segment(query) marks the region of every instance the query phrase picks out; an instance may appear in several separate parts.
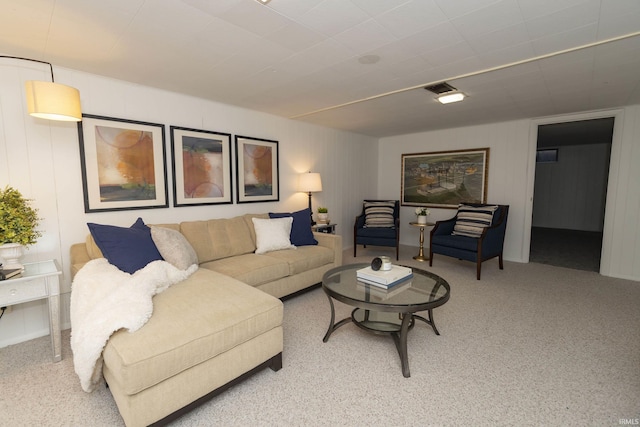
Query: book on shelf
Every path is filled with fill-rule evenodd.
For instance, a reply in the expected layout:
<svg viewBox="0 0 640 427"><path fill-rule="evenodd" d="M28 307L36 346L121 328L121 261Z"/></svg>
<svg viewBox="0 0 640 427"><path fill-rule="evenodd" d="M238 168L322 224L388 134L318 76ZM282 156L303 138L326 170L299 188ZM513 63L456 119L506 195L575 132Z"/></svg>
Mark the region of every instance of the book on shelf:
<svg viewBox="0 0 640 427"><path fill-rule="evenodd" d="M0 280L4 280L12 278L18 276L24 271L23 268L17 268L13 269L0 269Z"/></svg>
<svg viewBox="0 0 640 427"><path fill-rule="evenodd" d="M389 288L398 284L413 276L411 268L397 265L392 265L391 270L373 270L370 266L357 270L356 275L357 279L366 283L385 288Z"/></svg>

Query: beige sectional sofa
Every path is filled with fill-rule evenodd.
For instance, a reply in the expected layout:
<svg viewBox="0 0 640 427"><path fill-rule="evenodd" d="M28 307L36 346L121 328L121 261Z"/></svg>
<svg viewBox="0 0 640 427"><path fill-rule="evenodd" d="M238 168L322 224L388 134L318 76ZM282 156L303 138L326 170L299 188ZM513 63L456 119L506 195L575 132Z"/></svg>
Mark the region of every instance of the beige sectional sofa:
<svg viewBox="0 0 640 427"><path fill-rule="evenodd" d="M283 307L281 299L321 282L323 273L342 264L342 244L340 235L312 233L318 244L256 254L256 235L252 218L269 219L268 215L248 215L231 218L157 225L180 232L195 250L200 268L184 281L175 284L153 298L154 314L143 327L132 333L122 329L111 336L103 351L103 374L127 427L167 422L260 369L267 367L277 371L282 367L283 333L282 327ZM90 234L85 242L71 246L72 276L89 261L103 256Z"/></svg>

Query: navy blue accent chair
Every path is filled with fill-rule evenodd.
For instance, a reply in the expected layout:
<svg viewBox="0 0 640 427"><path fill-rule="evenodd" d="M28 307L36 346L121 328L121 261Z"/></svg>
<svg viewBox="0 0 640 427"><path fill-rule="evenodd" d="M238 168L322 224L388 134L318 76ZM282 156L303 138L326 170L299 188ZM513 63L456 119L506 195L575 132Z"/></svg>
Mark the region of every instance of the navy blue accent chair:
<svg viewBox="0 0 640 427"><path fill-rule="evenodd" d="M503 270L503 248L508 215L509 205L497 205L498 209L494 212L491 226L486 227L479 238L452 235L458 214L450 219L436 222L430 234L429 265L432 266L434 254L440 254L477 263L477 281L481 278L481 263L497 256L499 260L499 268ZM496 206L491 204L464 203L473 206Z"/></svg>
<svg viewBox="0 0 640 427"><path fill-rule="evenodd" d="M354 231L354 257L356 257L357 245L363 245L366 249L367 245L378 246L395 247L396 251L396 260L399 260L399 235L400 231L399 210L399 200L394 200L394 209L393 213L394 227L365 227L365 211L364 204L367 202L384 202L390 200L364 200L361 214L355 218Z"/></svg>

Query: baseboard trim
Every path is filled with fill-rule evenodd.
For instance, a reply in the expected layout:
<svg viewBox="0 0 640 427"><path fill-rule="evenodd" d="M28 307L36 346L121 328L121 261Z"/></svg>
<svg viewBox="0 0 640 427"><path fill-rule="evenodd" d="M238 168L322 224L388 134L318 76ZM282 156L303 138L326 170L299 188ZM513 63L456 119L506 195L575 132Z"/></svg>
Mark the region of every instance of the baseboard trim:
<svg viewBox="0 0 640 427"><path fill-rule="evenodd" d="M48 328L21 335L12 337L5 340L0 341L0 348L6 347L12 345L18 344L38 338L50 335L49 329Z"/></svg>

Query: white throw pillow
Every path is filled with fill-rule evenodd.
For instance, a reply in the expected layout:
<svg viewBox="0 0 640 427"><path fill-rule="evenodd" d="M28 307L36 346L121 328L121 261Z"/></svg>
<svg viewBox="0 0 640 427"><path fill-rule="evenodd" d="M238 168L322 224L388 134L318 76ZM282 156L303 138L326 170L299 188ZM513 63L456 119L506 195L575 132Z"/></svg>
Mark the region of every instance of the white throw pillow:
<svg viewBox="0 0 640 427"><path fill-rule="evenodd" d="M175 230L158 226L151 226L151 237L163 259L181 270L185 270L194 264L198 264L198 258L196 253L191 245L181 233Z"/></svg>
<svg viewBox="0 0 640 427"><path fill-rule="evenodd" d="M255 254L262 254L271 251L287 249L296 249L295 245L291 245L290 236L293 220L291 217L273 219L252 218L256 235L256 244L257 248Z"/></svg>

